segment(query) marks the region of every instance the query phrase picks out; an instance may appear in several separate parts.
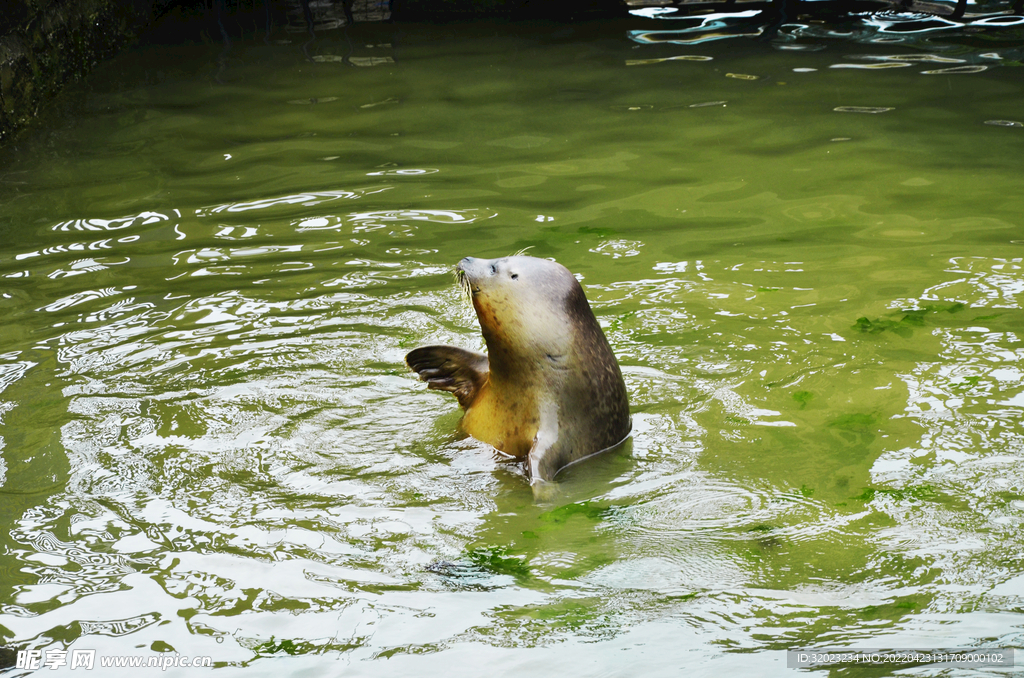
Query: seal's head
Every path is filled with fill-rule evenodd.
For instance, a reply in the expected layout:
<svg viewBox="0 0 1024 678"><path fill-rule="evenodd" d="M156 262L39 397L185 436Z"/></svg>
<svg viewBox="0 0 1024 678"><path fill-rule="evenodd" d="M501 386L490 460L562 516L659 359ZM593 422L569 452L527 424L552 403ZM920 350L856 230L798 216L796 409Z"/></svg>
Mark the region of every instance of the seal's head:
<svg viewBox="0 0 1024 678"><path fill-rule="evenodd" d="M460 282L469 294L479 319L493 369L504 367L523 369L531 363L559 364L569 356L575 338L579 333L572 327L581 323L598 327L580 285L569 269L553 261L526 256L512 256L488 260L468 257L459 262L456 268Z"/></svg>

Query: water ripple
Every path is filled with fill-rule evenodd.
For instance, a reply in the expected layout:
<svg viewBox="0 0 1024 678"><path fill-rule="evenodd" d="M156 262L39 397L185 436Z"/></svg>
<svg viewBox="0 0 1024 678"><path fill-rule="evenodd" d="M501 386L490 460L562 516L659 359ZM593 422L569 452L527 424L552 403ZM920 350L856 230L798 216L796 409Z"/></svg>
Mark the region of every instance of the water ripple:
<svg viewBox="0 0 1024 678"><path fill-rule="evenodd" d="M146 211L136 215L112 219L91 218L77 219L61 222L53 226L53 230L66 231L96 231L103 230L112 231L141 226L147 226L169 220L173 218L180 218L180 214L176 213L173 215L150 211Z"/></svg>
<svg viewBox="0 0 1024 678"><path fill-rule="evenodd" d="M206 208L197 209L194 214L198 217L203 217L215 215L222 213L237 213L283 206L299 205L303 207L317 206L338 200L352 200L361 198L367 195L377 193L388 188L367 190L345 190L310 192L270 197L254 201L224 204Z"/></svg>

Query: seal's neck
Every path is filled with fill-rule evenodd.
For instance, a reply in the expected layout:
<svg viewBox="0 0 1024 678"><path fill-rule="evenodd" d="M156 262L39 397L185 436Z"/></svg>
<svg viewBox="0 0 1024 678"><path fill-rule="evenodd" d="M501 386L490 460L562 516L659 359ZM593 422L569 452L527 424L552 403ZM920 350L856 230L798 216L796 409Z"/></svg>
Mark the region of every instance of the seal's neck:
<svg viewBox="0 0 1024 678"><path fill-rule="evenodd" d="M524 352L515 350L506 342L485 332L484 336L488 351L489 369L492 379L507 380L521 379L543 369L542 359L545 355L538 355L534 352Z"/></svg>

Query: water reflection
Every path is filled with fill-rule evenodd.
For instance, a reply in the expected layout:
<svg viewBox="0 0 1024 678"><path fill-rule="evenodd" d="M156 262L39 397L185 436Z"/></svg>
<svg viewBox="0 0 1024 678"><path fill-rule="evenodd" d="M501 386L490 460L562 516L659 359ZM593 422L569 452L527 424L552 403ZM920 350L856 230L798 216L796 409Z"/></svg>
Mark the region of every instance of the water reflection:
<svg viewBox="0 0 1024 678"><path fill-rule="evenodd" d="M147 211L140 214L116 219L106 219L92 218L72 220L56 224L53 228L61 231L76 230L120 230L126 228L146 226L176 217L181 218L180 212L170 215Z"/></svg>
<svg viewBox="0 0 1024 678"><path fill-rule="evenodd" d="M633 10L633 14L673 26L669 29L631 30L628 37L642 45L671 44L690 45L735 38L753 38L772 41L774 47L782 51L822 51L834 44L854 42L869 45L886 45L897 44L925 49L958 50L956 61L997 60L1021 60L1019 27L1024 26L1024 17L999 12L954 19L932 14L890 10L829 15L810 21L810 16L788 17L774 9L690 14L685 8L663 7ZM977 34L993 30L993 36L1009 46L997 51L987 51ZM916 55L903 61L945 61L943 55ZM633 64L658 63L669 58L633 60ZM956 48L938 40L962 42ZM891 57L860 56L866 58L895 59ZM833 67L854 68L849 63ZM681 60L688 58L684 55L670 58ZM689 24L684 28L675 28L680 24ZM898 67L878 65L872 68ZM978 47L967 47L974 42Z"/></svg>
<svg viewBox="0 0 1024 678"><path fill-rule="evenodd" d="M852 106L840 106L833 109L835 111L839 112L860 113L873 114L884 113L895 109L891 107L874 107Z"/></svg>
<svg viewBox="0 0 1024 678"><path fill-rule="evenodd" d="M965 73L976 73L984 71L988 69L989 65L974 65L972 66L964 66L922 71L923 74L932 75L964 74Z"/></svg>
<svg viewBox="0 0 1024 678"><path fill-rule="evenodd" d="M210 216L223 212L234 213L278 207L284 205L298 205L304 207L309 207L341 199L356 199L387 189L376 189L372 191L348 191L342 190L304 193L292 195L282 195L250 202L233 203L198 209L195 213L198 217Z"/></svg>

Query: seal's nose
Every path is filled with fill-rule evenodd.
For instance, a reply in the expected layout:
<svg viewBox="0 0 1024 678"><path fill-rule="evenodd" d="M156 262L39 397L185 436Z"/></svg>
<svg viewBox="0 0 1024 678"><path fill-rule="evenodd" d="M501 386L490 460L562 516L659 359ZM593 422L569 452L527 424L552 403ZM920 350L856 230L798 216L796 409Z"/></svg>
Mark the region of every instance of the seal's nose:
<svg viewBox="0 0 1024 678"><path fill-rule="evenodd" d="M474 257L466 257L461 260L456 266L457 270L466 271L468 267L472 265L475 260Z"/></svg>

